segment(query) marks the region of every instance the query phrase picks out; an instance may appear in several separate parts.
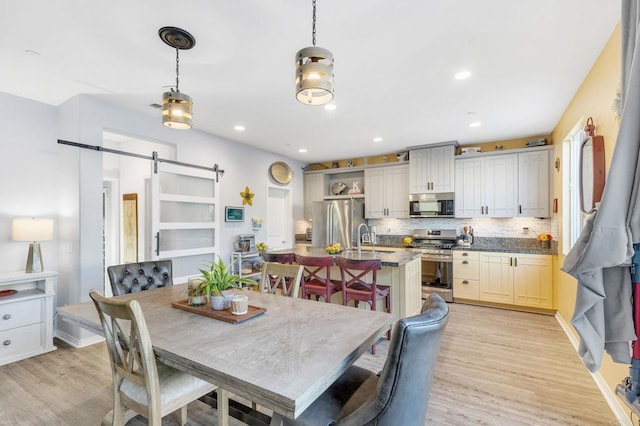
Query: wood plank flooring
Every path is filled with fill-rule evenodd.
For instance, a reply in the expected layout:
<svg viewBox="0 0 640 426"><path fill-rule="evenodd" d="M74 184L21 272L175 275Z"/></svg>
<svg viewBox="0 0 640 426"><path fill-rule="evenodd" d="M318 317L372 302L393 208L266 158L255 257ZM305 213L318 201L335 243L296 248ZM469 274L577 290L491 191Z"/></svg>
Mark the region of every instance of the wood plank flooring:
<svg viewBox="0 0 640 426"><path fill-rule="evenodd" d="M550 316L458 304L449 304L451 314L440 353L425 424L448 425L618 425L617 421L555 319ZM105 345L101 344L77 350L57 340L58 351L0 367L0 425L98 425L111 407L111 377ZM189 426L216 425L216 411L201 402L195 402L189 405ZM389 343L383 339L378 345L377 355L365 354L356 364L376 371L382 370ZM147 425L146 420L139 416L130 421L128 425ZM173 419L165 418L162 425L174 425ZM232 425L242 424L233 418Z"/></svg>

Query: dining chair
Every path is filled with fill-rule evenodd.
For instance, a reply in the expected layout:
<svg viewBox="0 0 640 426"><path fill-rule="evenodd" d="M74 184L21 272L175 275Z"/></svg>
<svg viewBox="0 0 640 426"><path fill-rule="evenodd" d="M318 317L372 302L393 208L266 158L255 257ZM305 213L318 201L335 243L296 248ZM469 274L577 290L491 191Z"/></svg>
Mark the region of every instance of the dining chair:
<svg viewBox="0 0 640 426"><path fill-rule="evenodd" d="M145 416L149 420L149 425L160 426L162 417L179 410L179 425L185 425L187 418L187 404L213 391L216 387L210 383L180 371L156 360L146 322L140 306L136 300L124 301L103 297L97 290L92 290L89 294L97 309L104 333L110 360L113 382L113 393L114 405L112 413L112 425L123 425L137 414Z"/></svg>
<svg viewBox="0 0 640 426"><path fill-rule="evenodd" d="M159 261L148 261L109 266L107 270L113 294L115 296L163 287L173 285L172 276L172 260L161 260Z"/></svg>
<svg viewBox="0 0 640 426"><path fill-rule="evenodd" d="M273 294L277 294L280 289L282 294L289 297L297 297L304 269L301 265L291 265L269 262L265 262L262 268L262 272L260 280L260 287L259 291Z"/></svg>
<svg viewBox="0 0 640 426"><path fill-rule="evenodd" d="M295 259L296 263L304 267L304 273L301 285L301 297L310 299L312 295L318 300L323 297L326 303L330 303L332 295L341 289L340 282L332 281L330 277L330 271L334 259L330 256L319 257L311 256L304 256L296 254Z"/></svg>
<svg viewBox="0 0 640 426"><path fill-rule="evenodd" d="M273 413L271 425L302 426L369 426L424 426L430 392L437 360L443 335L448 319L448 305L438 294L431 294L424 303L420 314L398 320L394 329L387 358L382 371L377 375L372 371L353 365L317 399L295 420L283 416L278 413Z"/></svg>
<svg viewBox="0 0 640 426"><path fill-rule="evenodd" d="M385 286L377 284L377 272L382 268L380 259L366 259L364 260L336 257L335 262L340 269L341 279L341 285L343 305L348 306L350 300L354 302L355 307L358 307L360 302L364 302L369 303L371 310L377 310L377 301L385 298L385 312L391 313L391 303L390 286ZM371 349L372 354L375 354L375 342ZM390 338L390 330L387 334L387 338Z"/></svg>

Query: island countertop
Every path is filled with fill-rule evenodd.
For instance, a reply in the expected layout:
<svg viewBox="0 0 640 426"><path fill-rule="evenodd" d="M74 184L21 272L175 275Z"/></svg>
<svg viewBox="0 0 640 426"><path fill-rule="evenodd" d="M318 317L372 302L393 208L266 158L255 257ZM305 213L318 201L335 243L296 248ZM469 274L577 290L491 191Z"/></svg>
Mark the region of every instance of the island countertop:
<svg viewBox="0 0 640 426"><path fill-rule="evenodd" d="M292 253L304 256L325 257L341 257L349 259L381 259L382 266L395 267L399 267L422 255L418 252L405 251L373 250L368 247L363 249L359 255L357 249L349 249L337 254L328 254L323 248L313 247L302 247L300 248L293 248L273 250L268 250L267 253L279 254Z"/></svg>

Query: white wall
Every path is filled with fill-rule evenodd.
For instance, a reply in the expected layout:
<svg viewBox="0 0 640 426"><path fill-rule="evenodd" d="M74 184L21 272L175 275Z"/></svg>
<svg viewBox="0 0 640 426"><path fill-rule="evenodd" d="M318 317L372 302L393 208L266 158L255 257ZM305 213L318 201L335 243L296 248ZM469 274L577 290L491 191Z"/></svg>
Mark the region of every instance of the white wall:
<svg viewBox="0 0 640 426"><path fill-rule="evenodd" d="M254 206L245 206L246 222L238 224L224 223L221 232L221 254L228 259L234 235L251 232L251 216L266 216L266 187L269 180L268 166L275 161L286 161L294 171L294 180L289 184L293 197L293 221L302 217L302 163L298 161L195 130L178 131L162 126L159 114L153 117L123 109L89 96L74 97L58 107L53 107L0 92L0 156L3 162L0 173L2 179L0 213L0 251L3 261L0 265L0 272L22 270L26 264L27 244L10 241L11 218L22 216L52 217L55 221L54 241L42 244L45 269L59 270L58 305L87 301L90 289L101 289L103 280L102 219L103 153L57 144L58 139L100 146L103 142L103 132L107 131L175 145L178 161L210 166L216 163L226 172L221 180L221 205L241 205L240 192L248 185L255 194ZM70 338L84 339L89 334L60 322L60 331ZM266 239L263 230L257 234L257 242Z"/></svg>

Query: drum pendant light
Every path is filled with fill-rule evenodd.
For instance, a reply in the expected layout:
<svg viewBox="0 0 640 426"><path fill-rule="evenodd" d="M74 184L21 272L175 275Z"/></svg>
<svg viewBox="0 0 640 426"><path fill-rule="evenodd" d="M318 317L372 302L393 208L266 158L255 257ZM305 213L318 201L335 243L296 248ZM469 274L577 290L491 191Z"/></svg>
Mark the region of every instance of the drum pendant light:
<svg viewBox="0 0 640 426"><path fill-rule="evenodd" d="M158 33L163 42L176 49L176 80L175 91L173 88L168 92L163 93L162 114L163 124L168 127L175 129L190 129L192 126L192 109L193 105L191 97L179 91L179 50L187 50L192 48L195 44L195 39L191 34L184 30L176 27L162 27Z"/></svg>
<svg viewBox="0 0 640 426"><path fill-rule="evenodd" d="M334 93L333 82L333 65L334 61L332 53L327 49L316 47L316 0L312 0L313 10L312 39L313 46L301 49L296 55L296 99L302 103L309 105L322 105L330 102L333 98Z"/></svg>

